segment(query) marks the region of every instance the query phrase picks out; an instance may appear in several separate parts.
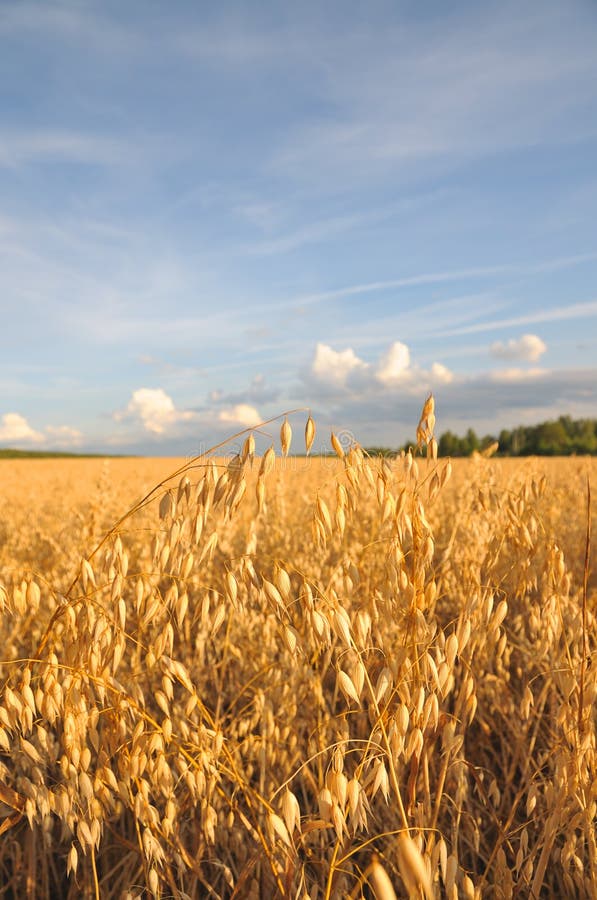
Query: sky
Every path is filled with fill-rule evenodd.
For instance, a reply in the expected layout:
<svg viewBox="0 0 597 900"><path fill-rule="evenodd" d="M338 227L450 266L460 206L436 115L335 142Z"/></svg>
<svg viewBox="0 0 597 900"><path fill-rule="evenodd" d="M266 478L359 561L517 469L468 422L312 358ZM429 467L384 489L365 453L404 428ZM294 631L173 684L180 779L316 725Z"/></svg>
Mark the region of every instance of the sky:
<svg viewBox="0 0 597 900"><path fill-rule="evenodd" d="M363 444L395 446L412 436L427 393L435 393L437 430L492 432L561 415L597 417L597 5L593 0L547 0L490 4L467 2L261 2L0 0L0 446L191 456L248 427L295 408L312 412L323 441L330 428Z"/></svg>

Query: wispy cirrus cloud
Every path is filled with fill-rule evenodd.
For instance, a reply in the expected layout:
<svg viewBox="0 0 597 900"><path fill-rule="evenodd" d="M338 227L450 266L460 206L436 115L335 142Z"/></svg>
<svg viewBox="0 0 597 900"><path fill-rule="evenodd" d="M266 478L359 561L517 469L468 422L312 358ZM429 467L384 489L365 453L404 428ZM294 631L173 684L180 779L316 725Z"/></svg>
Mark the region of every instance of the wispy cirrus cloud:
<svg viewBox="0 0 597 900"><path fill-rule="evenodd" d="M300 295L291 300L284 301L289 305L307 305L356 296L431 285L437 285L478 280L491 280L497 276L512 277L519 277L568 268L597 260L597 253L587 253L526 263L503 262L490 265L450 270L421 272L392 279L347 285L340 288Z"/></svg>
<svg viewBox="0 0 597 900"><path fill-rule="evenodd" d="M476 323L446 330L442 334L450 336L471 334L494 330L541 323L597 317L597 301L588 301L538 310L533 312L507 318Z"/></svg>
<svg viewBox="0 0 597 900"><path fill-rule="evenodd" d="M345 179L348 171L355 177L371 179L373 166L378 177L390 170L408 172L429 168L436 161L453 166L476 157L547 142L552 143L595 134L595 123L578 121L575 115L580 103L590 101L593 92L587 80L596 75L597 66L589 34L583 27L582 13L569 20L555 3L520 18L507 3L498 10L480 6L465 21L459 16L427 29L425 53L419 51L420 29L413 22L399 30L388 27L384 36L364 30L353 41L350 54L330 53L333 59L325 84L326 98L333 113L317 122L298 126L274 157L275 166L300 178ZM558 40L558 27L565 25L576 50L572 56ZM534 35L533 46L521 55L520 45L527 45L530 32ZM379 91L381 83L396 89ZM564 121L572 127L562 129Z"/></svg>
<svg viewBox="0 0 597 900"><path fill-rule="evenodd" d="M110 135L100 135L81 131L67 130L30 130L10 131L5 129L0 132L0 166L12 168L31 163L50 162L66 162L93 165L112 165L132 162L136 152L129 141Z"/></svg>
<svg viewBox="0 0 597 900"><path fill-rule="evenodd" d="M53 4L46 3L41 0L24 0L18 3L0 5L0 35L25 37L39 35L43 40L61 44L66 48L80 48L83 40L85 52L108 53L113 63L115 56L128 56L129 60L141 52L150 50L153 42L148 39L148 34L138 27L132 27L122 22L116 22L100 8L91 3L84 6L66 1Z"/></svg>
<svg viewBox="0 0 597 900"><path fill-rule="evenodd" d="M589 367L596 350L594 286L597 263L592 205L597 134L597 20L587 3L546 0L473 6L461 0L448 8L385 3L368 5L298 4L281 14L272 0L250 9L238 1L203 13L196 4L102 4L100 0L0 3L3 74L11 88L0 128L0 278L2 390L26 425L46 442L80 440L63 430L52 438L44 417L49 405L54 429L68 427L141 449L181 451L196 433L219 436L246 407L268 416L289 404L319 406L324 415L354 412L354 427L369 435L400 403L413 412L423 391L433 388L455 418L465 397L472 423L500 414L544 415L549 388L564 412L585 407L566 368ZM28 352L42 368L25 372L18 367ZM535 390L538 400L522 409L515 402ZM550 351L520 340L533 333ZM161 394L134 396L141 386Z"/></svg>
<svg viewBox="0 0 597 900"><path fill-rule="evenodd" d="M356 228L361 228L374 221L378 221L389 213L366 213L357 215L340 216L321 221L311 222L297 229L293 232L277 237L259 241L245 248L249 254L260 256L266 256L290 252L308 244L321 243Z"/></svg>

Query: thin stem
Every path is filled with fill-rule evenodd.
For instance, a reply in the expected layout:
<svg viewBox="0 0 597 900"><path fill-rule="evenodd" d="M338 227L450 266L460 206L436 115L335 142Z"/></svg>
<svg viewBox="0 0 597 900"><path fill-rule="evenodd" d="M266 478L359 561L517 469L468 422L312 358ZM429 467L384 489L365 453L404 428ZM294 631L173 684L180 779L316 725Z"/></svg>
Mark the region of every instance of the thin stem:
<svg viewBox="0 0 597 900"><path fill-rule="evenodd" d="M587 658L587 602L590 554L591 532L591 489L589 476L587 476L587 510L586 535L583 577L582 600L582 638L581 661L579 685L579 695L578 726L579 736L582 738L585 728L585 718L583 713L584 705L584 687Z"/></svg>

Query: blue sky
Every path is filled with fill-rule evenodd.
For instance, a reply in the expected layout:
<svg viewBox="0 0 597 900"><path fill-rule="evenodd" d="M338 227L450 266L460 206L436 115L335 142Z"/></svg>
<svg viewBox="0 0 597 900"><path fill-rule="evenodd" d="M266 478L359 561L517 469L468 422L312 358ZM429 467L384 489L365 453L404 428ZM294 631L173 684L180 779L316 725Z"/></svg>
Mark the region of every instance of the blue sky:
<svg viewBox="0 0 597 900"><path fill-rule="evenodd" d="M185 455L288 408L310 407L320 426L353 432L361 442L392 444L411 436L426 392L436 394L438 430L474 428L482 433L562 414L597 416L597 7L594 2L460 3L357 3L49 2L0 1L0 445Z"/></svg>

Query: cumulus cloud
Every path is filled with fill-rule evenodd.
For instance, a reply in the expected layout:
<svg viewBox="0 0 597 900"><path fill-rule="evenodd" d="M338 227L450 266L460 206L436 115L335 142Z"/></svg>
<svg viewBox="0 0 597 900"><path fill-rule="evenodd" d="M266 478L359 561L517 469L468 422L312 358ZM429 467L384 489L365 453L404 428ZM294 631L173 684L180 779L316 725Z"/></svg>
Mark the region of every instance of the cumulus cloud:
<svg viewBox="0 0 597 900"><path fill-rule="evenodd" d="M454 374L444 365L435 361L431 368L431 374L434 382L438 384L449 384L453 382L454 378Z"/></svg>
<svg viewBox="0 0 597 900"><path fill-rule="evenodd" d="M189 441L198 438L209 443L221 439L231 432L260 425L267 416L262 416L257 407L246 402L230 402L219 391L210 397L204 406L190 409L178 407L171 396L162 388L139 388L133 392L126 407L113 413L113 420L128 425L111 437L111 445L145 447L148 439L152 439L168 452L178 452L181 440Z"/></svg>
<svg viewBox="0 0 597 900"><path fill-rule="evenodd" d="M533 334L526 334L516 339L511 339L506 342L498 341L491 344L490 349L491 355L499 359L512 360L519 360L529 362L536 362L547 349L547 347L543 340L538 336Z"/></svg>
<svg viewBox="0 0 597 900"><path fill-rule="evenodd" d="M410 375L410 352L408 346L396 340L381 357L379 363L376 373L376 377L384 384L393 384L402 381Z"/></svg>
<svg viewBox="0 0 597 900"><path fill-rule="evenodd" d="M5 442L13 442L18 443L22 442L38 444L45 442L45 436L31 427L25 417L17 413L5 413L0 420L0 441Z"/></svg>
<svg viewBox="0 0 597 900"><path fill-rule="evenodd" d="M256 408L248 404L240 403L228 409L221 410L218 416L218 420L223 423L230 423L239 424L248 427L253 427L259 425L263 420Z"/></svg>
<svg viewBox="0 0 597 900"><path fill-rule="evenodd" d="M394 341L375 363L368 363L358 357L352 349L336 350L329 346L321 343L317 344L314 357L308 377L314 377L319 384L327 386L326 394L334 393L335 389L341 388L344 392L347 387L360 394L369 390L377 392L381 390L392 392L395 387L422 390L429 389L435 385L452 383L454 376L445 365L435 361L429 370L412 361L409 347L404 342Z"/></svg>
<svg viewBox="0 0 597 900"><path fill-rule="evenodd" d="M442 363L434 362L429 370L412 361L410 351L406 344L396 340L380 358L376 370L376 380L389 389L399 384L402 388L408 384L414 386L418 390L425 387L429 388L438 385L450 384L454 379L454 374Z"/></svg>
<svg viewBox="0 0 597 900"><path fill-rule="evenodd" d="M320 380L338 385L345 385L349 375L356 371L365 371L369 365L359 358L350 347L342 351L336 351L328 345L318 342L311 370L312 374Z"/></svg>
<svg viewBox="0 0 597 900"><path fill-rule="evenodd" d="M58 447L77 447L81 445L83 441L83 435L78 429L64 425L59 426L46 426L45 431L48 436L49 442Z"/></svg>
<svg viewBox="0 0 597 900"><path fill-rule="evenodd" d="M188 410L178 410L170 396L161 388L152 389L148 388L141 388L134 391L125 410L114 414L114 418L118 421L128 418L139 419L146 431L158 435L163 434L168 427L177 423L195 418L195 412Z"/></svg>
<svg viewBox="0 0 597 900"><path fill-rule="evenodd" d="M22 444L33 445L45 445L56 449L80 446L83 440L83 435L78 429L65 425L44 427L43 431L39 431L33 428L25 417L18 413L7 413L0 417L0 442L5 444L18 446Z"/></svg>

